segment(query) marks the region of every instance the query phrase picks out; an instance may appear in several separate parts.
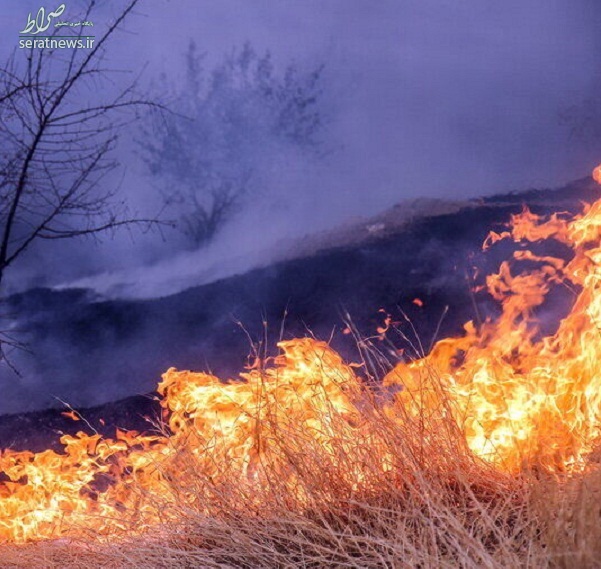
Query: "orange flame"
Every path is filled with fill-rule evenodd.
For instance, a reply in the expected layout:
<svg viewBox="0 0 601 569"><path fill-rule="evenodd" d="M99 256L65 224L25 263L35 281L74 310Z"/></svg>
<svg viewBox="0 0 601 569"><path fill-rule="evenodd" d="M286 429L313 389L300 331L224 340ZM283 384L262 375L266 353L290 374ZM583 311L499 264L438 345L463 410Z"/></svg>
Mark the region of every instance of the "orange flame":
<svg viewBox="0 0 601 569"><path fill-rule="evenodd" d="M433 411L441 407L446 399L452 402L452 414L464 431L468 445L475 454L510 472L535 465L551 469L564 469L581 463L597 443L601 426L601 341L601 200L569 222L556 214L545 220L526 209L512 218L511 231L489 236L484 247L510 236L517 242L532 242L553 238L572 247L575 257L568 263L559 258L539 257L526 250L516 252L513 259L537 261L541 266L533 271L514 274L509 262L502 263L499 273L487 277L488 292L503 305L503 313L496 322L486 322L479 331L472 322L466 323L464 337L439 341L428 356L418 361L398 365L384 380L385 385L401 385L404 389L399 398L405 405L423 414L424 408ZM537 339L539 330L533 313L540 306L553 283L562 283L580 288L571 313L562 321L554 336Z"/></svg>
<svg viewBox="0 0 601 569"><path fill-rule="evenodd" d="M186 460L193 460L195 475L215 486L233 475L239 484L249 486L248 503L261 508L259 489L271 479L282 480L291 487L299 505L307 498L288 465L291 460L302 461L304 447L314 445L324 450L335 470L341 453L379 452L378 467L382 472L394 472L394 461L371 427L365 413L365 387L354 371L325 343L306 338L279 343L282 353L265 370L258 365L227 384L212 375L169 369L158 388L168 420L169 434L147 435L118 431L114 440L82 434L60 438L65 450L36 453L5 450L0 455L0 540L18 542L94 532L104 534L158 523L168 515L153 503L162 495L169 504L171 478L184 475ZM489 235L484 247L509 238L524 244L552 238L572 248L572 260L536 255L524 247L485 281L489 293L503 306L501 316L478 327L472 322L465 324L463 337L440 340L426 357L398 364L383 380L389 396L378 403L385 416L398 426L412 417L428 416L432 425L454 425L473 455L504 472L515 473L527 467L556 471L580 468L598 443L601 426L601 200L573 219L557 214L545 219L526 210L512 217L509 231ZM555 283L573 288L575 297L573 308L552 336L541 338L534 313ZM353 488L368 484L365 471L339 468L339 478L349 480ZM178 497L191 505L200 502L199 489L190 483ZM536 269L515 271L521 262ZM601 184L601 165L593 176ZM278 443L285 438L287 450ZM300 429L304 438L295 438Z"/></svg>

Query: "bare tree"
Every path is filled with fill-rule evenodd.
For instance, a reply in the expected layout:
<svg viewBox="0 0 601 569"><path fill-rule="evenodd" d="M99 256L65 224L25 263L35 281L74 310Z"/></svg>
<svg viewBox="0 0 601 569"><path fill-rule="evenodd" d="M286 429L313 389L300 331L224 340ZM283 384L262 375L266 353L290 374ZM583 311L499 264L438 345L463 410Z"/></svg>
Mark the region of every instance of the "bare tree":
<svg viewBox="0 0 601 569"><path fill-rule="evenodd" d="M260 57L250 44L232 52L210 70L205 69L204 59L192 41L186 54L186 81L180 92L169 94L171 113L154 113L151 128L144 131L144 139L140 142L150 173L160 180L165 205L179 217L179 227L194 247L206 244L243 204L245 199L262 184L262 169L269 168L273 156L284 147L296 152L317 153L321 147L319 136L324 126L320 102L322 65L305 71L292 64L280 73L275 69L269 52Z"/></svg>
<svg viewBox="0 0 601 569"><path fill-rule="evenodd" d="M138 4L138 0L130 0L91 45L84 35L84 27L74 28L72 47L57 49L57 42L32 39L30 49L18 49L0 70L0 285L8 268L37 240L59 240L100 233L134 225L148 228L156 222L151 219L139 219L132 215L114 184L109 184L106 176L119 165L112 154L121 128L136 117L137 109L152 104L135 94L135 80L126 87L115 90L114 71L103 66L106 49L116 32ZM95 1L89 0L80 21L91 21ZM50 40L62 32L63 28L54 28Z"/></svg>

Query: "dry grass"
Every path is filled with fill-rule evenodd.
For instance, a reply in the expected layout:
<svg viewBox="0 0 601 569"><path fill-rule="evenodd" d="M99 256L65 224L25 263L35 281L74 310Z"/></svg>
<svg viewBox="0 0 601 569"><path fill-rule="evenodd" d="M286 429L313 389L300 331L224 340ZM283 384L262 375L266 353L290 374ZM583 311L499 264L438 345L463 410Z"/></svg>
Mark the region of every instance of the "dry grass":
<svg viewBox="0 0 601 569"><path fill-rule="evenodd" d="M593 461L585 474L562 476L531 472L508 477L469 455L458 428L445 419L445 410L426 416L407 416L401 422L383 410L381 402L362 392L360 422L328 409L327 432L316 438L315 432L291 419L264 414L256 437L269 452L261 454L247 480L234 468L228 469L226 458L211 440L211 451L220 462L221 476L208 475L184 443L162 468L166 482L163 494L151 497L166 523L134 536L96 536L1 548L0 565L4 568L140 568L186 567L195 568L350 568L511 567L601 567L601 471Z"/></svg>

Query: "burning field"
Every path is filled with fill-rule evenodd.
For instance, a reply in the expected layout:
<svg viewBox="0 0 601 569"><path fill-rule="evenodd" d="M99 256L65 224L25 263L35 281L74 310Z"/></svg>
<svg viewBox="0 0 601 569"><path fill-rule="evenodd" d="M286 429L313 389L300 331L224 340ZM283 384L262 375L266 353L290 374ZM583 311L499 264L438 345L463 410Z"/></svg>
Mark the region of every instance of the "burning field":
<svg viewBox="0 0 601 569"><path fill-rule="evenodd" d="M574 216L559 212L543 218L525 209L502 230L490 232L483 249L492 251L512 242L511 255L482 284L501 308L499 318L465 323L462 336L439 340L427 354L416 338L407 338L417 357L398 353L395 365L389 364L396 324L389 317L373 341L363 343L365 360L347 364L327 343L308 337L280 342L276 358L259 358L235 380L224 381L209 374L168 369L158 387L164 421L149 433L119 431L112 439L82 433L61 438L62 451L29 452L5 450L0 457L0 532L5 567L172 567L580 567L601 565L601 471L599 465L601 412L601 200ZM539 320L549 296L558 288L572 297L572 310L548 333L543 333ZM601 166L592 175L601 184Z"/></svg>

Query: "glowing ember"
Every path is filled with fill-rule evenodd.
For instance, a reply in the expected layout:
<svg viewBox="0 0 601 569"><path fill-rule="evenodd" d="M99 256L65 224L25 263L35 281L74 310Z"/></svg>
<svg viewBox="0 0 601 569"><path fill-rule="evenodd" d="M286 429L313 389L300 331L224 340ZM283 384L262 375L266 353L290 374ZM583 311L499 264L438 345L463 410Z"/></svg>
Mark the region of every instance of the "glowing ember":
<svg viewBox="0 0 601 569"><path fill-rule="evenodd" d="M601 184L601 165L598 165L594 170L592 175L594 180L598 183Z"/></svg>
<svg viewBox="0 0 601 569"><path fill-rule="evenodd" d="M241 375L241 380L224 383L212 375L169 369L159 386L170 432L147 437L133 432L119 432L113 441L83 434L62 437L64 451L39 453L3 451L0 457L0 540L16 542L73 535L113 533L134 528L143 529L169 518L168 505L177 500L209 515L219 510L219 495L231 480L247 492L245 507L263 509L261 489L275 483L286 484L297 508L308 503L309 488L296 475L313 447L321 452L320 474L346 483L355 492L377 487L364 463L393 477L402 457L402 439L393 449L377 431L382 428L370 415L368 401L375 401L382 417L400 429L414 420L426 420L430 430L419 436L431 442L439 430L449 432L476 457L509 474L529 467L554 471L580 468L599 440L601 420L601 200L570 221L557 214L544 219L527 210L513 217L508 231L489 235L485 248L507 238L525 244L552 238L572 248L572 260L538 256L523 247L485 282L489 293L503 306L500 318L480 326L468 321L463 337L440 340L424 359L400 363L384 377L385 397L369 399L369 391L352 368L324 343L307 338L279 343L282 353L263 370L259 365ZM541 338L534 313L555 283L572 288L575 298L573 308L552 336ZM392 324L388 315L379 333L384 334ZM601 184L601 166L593 175ZM156 507L159 495L166 507ZM177 497L172 481L179 480Z"/></svg>

